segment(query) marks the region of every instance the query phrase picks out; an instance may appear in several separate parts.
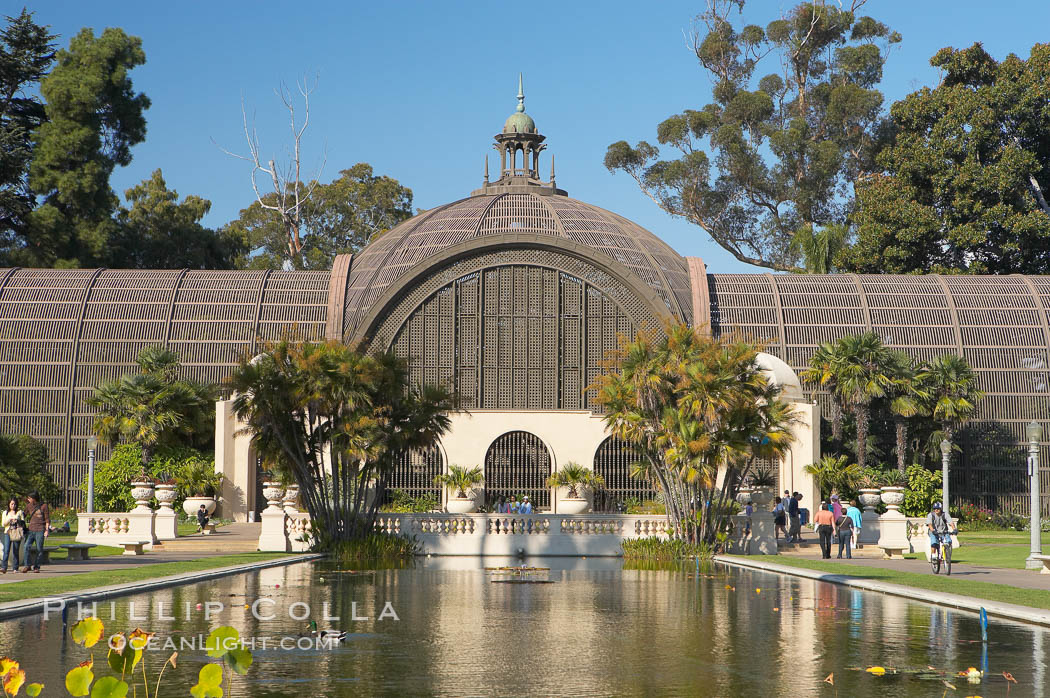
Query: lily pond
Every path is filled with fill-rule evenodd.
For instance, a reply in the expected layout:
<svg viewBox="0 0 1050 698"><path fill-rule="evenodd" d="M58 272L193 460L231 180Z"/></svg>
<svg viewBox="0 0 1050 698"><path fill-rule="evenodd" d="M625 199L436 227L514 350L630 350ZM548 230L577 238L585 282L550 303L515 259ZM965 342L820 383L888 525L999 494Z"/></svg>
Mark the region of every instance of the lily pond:
<svg viewBox="0 0 1050 698"><path fill-rule="evenodd" d="M244 676L226 670L221 680L225 696L480 695L901 696L1050 696L1050 632L1037 627L991 620L985 646L977 615L824 583L717 565L704 569L624 569L616 559L529 559L531 566L551 568L547 573L514 577L482 569L517 561L469 558L432 558L404 570L352 571L324 562L293 565L98 603L96 610L108 635L138 627L155 634L134 674L142 697L141 668L149 675L149 696L154 695L157 676L174 650L179 651L175 667L167 665L158 695L187 696L207 661L204 640L216 626L233 626L251 650L252 662ZM96 677L111 675L104 640L91 649L74 643L58 612L0 623L0 653L20 661L28 682L45 683L44 695L65 695L66 672L94 655ZM309 620L321 630L347 631L342 641L315 640ZM987 670L978 686L959 675L970 667Z"/></svg>

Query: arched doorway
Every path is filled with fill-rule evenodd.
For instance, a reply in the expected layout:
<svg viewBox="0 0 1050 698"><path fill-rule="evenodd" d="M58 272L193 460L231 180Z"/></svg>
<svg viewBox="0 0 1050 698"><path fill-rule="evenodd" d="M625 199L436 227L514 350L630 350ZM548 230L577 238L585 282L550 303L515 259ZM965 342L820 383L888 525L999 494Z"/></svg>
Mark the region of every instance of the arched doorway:
<svg viewBox="0 0 1050 698"><path fill-rule="evenodd" d="M652 499L657 495L651 482L630 477L632 464L640 460L642 456L639 450L631 442L610 435L603 441L596 450L593 463L593 471L604 479L605 485L601 493L604 502L595 502L595 509L608 510L615 509L616 505L629 498L641 500Z"/></svg>
<svg viewBox="0 0 1050 698"><path fill-rule="evenodd" d="M434 483L434 478L443 472L445 463L444 456L440 448L435 445L428 449L403 452L397 459L394 469L387 477L382 502L384 504L392 502L396 491L400 490L413 499L417 499L429 495L435 496L440 507L441 502L442 488Z"/></svg>
<svg viewBox="0 0 1050 698"><path fill-rule="evenodd" d="M490 446L486 454L484 468L486 499L490 505L501 496L518 496L527 495L535 508L550 508L550 491L545 482L551 473L550 453L545 443L536 435L523 431L511 431L497 438Z"/></svg>

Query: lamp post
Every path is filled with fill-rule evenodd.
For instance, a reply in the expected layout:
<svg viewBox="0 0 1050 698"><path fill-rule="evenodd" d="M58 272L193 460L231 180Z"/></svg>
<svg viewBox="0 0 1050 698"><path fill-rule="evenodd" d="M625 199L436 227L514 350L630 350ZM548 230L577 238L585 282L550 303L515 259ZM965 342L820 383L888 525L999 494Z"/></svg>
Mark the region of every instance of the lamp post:
<svg viewBox="0 0 1050 698"><path fill-rule="evenodd" d="M93 435L88 437L87 441L88 451L88 467L89 465L88 480L87 509L87 513L94 513L94 487L95 465L96 450L98 441L97 437Z"/></svg>
<svg viewBox="0 0 1050 698"><path fill-rule="evenodd" d="M1039 470L1039 452L1042 435L1042 426L1034 420L1027 425L1026 429L1029 445L1028 469L1030 480L1030 529L1031 551L1029 556L1026 560L1026 569L1042 569L1043 565L1042 561L1034 557L1042 554L1041 547L1041 516Z"/></svg>
<svg viewBox="0 0 1050 698"><path fill-rule="evenodd" d="M944 512L949 512L949 466L952 446L950 441L943 439L940 444L940 448L942 455L942 503Z"/></svg>

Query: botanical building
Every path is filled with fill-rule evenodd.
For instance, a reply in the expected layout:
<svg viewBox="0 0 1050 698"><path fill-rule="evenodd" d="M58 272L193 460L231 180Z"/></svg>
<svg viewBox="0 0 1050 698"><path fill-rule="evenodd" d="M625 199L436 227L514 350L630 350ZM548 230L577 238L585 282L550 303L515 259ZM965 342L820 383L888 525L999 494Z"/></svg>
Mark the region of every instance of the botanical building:
<svg viewBox="0 0 1050 698"><path fill-rule="evenodd" d="M95 384L131 370L140 348L161 342L178 352L187 371L199 380L222 382L238 357L293 325L302 336L362 341L407 357L415 380L452 385L465 412L453 416L453 430L432 453L406 454L391 485L418 494L433 487L432 477L449 463L484 466L489 494L529 493L541 507L553 504L543 481L552 470L572 460L602 472L613 496L646 495L646 486L626 477L631 449L608 437L587 391L618 335L658 326L669 317L721 334L738 330L765 342L769 372L796 400L807 422L819 421L819 411L794 377L820 342L871 328L888 344L924 358L955 351L970 360L987 392L977 423L962 434L963 455L953 471L953 493L971 498L1025 506L1024 463L1016 448L1028 420L1049 418L1050 283L1049 277L981 277L740 274L709 274L700 258L684 258L653 234L619 215L569 197L556 183L552 157L548 181L540 176L540 156L546 145L519 94L518 107L495 138L501 169L466 198L428 210L394 228L357 254L338 257L331 272L261 271L0 270L0 432L30 434L49 446L56 478L71 503L79 503L92 415L85 402ZM248 444L238 443L228 403L221 403L217 420L217 464L228 474L227 505L238 515L262 506ZM813 492L800 468L819 455L819 440L807 427L779 474L783 487Z"/></svg>

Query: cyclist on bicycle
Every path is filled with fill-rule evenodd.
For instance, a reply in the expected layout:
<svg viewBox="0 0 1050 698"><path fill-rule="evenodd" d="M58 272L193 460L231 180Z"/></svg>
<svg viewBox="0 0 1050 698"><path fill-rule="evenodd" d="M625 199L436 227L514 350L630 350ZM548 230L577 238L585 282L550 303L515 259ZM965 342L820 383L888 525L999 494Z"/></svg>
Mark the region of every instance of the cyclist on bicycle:
<svg viewBox="0 0 1050 698"><path fill-rule="evenodd" d="M926 522L929 534L931 554L939 553L941 539L945 539L950 546L950 534L957 534L957 529L948 512L944 511L940 502L933 503L932 512L927 517Z"/></svg>

